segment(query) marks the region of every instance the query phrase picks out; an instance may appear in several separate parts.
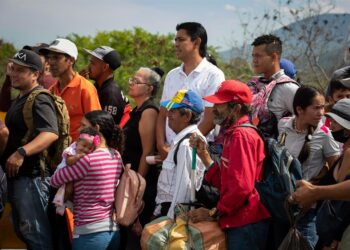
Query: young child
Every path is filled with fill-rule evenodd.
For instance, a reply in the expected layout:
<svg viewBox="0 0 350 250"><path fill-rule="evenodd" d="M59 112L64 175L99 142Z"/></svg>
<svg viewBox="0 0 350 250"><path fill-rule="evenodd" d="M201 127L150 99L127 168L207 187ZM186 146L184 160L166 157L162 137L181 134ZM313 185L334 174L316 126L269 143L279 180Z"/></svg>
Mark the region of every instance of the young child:
<svg viewBox="0 0 350 250"><path fill-rule="evenodd" d="M100 138L98 132L95 128L89 127L81 130L78 140L70 145L69 147L65 149L62 155L62 159L61 163L57 166L57 170L65 167L69 167L73 165L83 156L92 152L99 146L100 142ZM70 182L61 186L58 190L54 198L53 202L56 207L56 213L62 215L64 214L65 207L72 207L72 202L70 201L73 197L73 182Z"/></svg>

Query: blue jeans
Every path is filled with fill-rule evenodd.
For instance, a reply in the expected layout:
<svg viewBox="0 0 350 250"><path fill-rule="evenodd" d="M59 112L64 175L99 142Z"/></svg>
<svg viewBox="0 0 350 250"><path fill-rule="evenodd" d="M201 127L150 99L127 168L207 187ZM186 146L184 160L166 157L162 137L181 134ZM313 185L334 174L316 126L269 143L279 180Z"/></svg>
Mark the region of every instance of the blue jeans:
<svg viewBox="0 0 350 250"><path fill-rule="evenodd" d="M241 227L235 228L230 228L226 229L227 240L228 244L227 243L228 250L232 250L236 249L239 250L261 250L265 249L266 240L267 238L270 221L268 220L264 220L256 223L246 225Z"/></svg>
<svg viewBox="0 0 350 250"><path fill-rule="evenodd" d="M309 244L312 249L314 249L317 243L319 237L318 236L316 230L316 216L317 212L316 209L311 209L298 221L297 226L297 228L305 239Z"/></svg>
<svg viewBox="0 0 350 250"><path fill-rule="evenodd" d="M47 208L48 204L50 187L49 182L49 176L43 179L40 177L31 178L31 177L20 176L15 178L8 178L8 198L12 208L12 217L16 234L27 245L28 249L39 250L53 250L50 224L47 215Z"/></svg>
<svg viewBox="0 0 350 250"><path fill-rule="evenodd" d="M81 235L80 234L78 238L73 238L72 249L73 250L117 250L119 249L120 239L120 235L119 230L117 231L109 231L93 233L89 234Z"/></svg>

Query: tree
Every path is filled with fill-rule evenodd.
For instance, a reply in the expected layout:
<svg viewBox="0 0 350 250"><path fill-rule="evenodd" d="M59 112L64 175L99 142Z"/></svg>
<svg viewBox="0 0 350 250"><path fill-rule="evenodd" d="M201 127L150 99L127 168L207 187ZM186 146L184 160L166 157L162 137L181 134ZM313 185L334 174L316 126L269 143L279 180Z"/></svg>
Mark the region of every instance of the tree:
<svg viewBox="0 0 350 250"><path fill-rule="evenodd" d="M180 64L179 63L175 56L175 50L173 44L174 35L170 34L166 35L152 34L138 27L137 27L132 30L115 31L105 32L99 32L95 37L87 36L81 36L77 34L70 34L67 38L71 40L77 45L79 52L79 56L76 65L77 70L80 70L88 65L89 55L82 48L94 49L102 45L110 46L116 50L121 55L122 66L115 71L115 79L123 90L127 90L128 79L138 68L143 66L148 67L152 67L157 66L161 68L166 72ZM157 93L160 94L161 90Z"/></svg>
<svg viewBox="0 0 350 250"><path fill-rule="evenodd" d="M12 56L16 53L16 49L13 45L13 44L5 42L1 39L0 40L0 84L2 84L4 80L6 72L6 68L8 61L8 59L14 57Z"/></svg>
<svg viewBox="0 0 350 250"><path fill-rule="evenodd" d="M294 62L297 66L299 75L304 83L311 84L324 88L328 82L331 75L334 70L344 65L348 53L347 42L350 36L350 16L343 16L347 14L329 15L336 7L334 0L307 0L303 1L293 0L279 0L274 6L267 9L261 14L246 11L237 13L242 29L242 36L244 40L241 50L242 58L247 60L251 49L250 44L257 36L268 33L274 33L282 39L283 43L283 55Z"/></svg>

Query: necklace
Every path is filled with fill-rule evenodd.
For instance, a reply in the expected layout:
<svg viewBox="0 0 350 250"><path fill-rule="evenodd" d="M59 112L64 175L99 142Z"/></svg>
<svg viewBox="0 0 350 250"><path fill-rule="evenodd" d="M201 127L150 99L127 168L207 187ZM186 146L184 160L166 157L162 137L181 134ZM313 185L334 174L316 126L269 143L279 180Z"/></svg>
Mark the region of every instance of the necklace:
<svg viewBox="0 0 350 250"><path fill-rule="evenodd" d="M296 133L301 134L305 133L306 131L306 129L300 130L297 128L296 124L296 120L294 117L293 124L293 129L294 129Z"/></svg>

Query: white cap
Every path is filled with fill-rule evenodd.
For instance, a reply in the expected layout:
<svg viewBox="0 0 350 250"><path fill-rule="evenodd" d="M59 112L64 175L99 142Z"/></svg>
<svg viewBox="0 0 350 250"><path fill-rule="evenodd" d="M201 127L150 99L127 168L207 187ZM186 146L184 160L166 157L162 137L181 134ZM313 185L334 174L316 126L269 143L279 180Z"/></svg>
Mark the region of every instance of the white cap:
<svg viewBox="0 0 350 250"><path fill-rule="evenodd" d="M68 55L72 57L76 60L77 60L78 55L78 51L76 46L74 43L67 39L61 38L57 38L59 39L56 39L50 44L48 48L46 48L40 49L40 52L44 53L48 53L48 51L50 51L67 54Z"/></svg>

